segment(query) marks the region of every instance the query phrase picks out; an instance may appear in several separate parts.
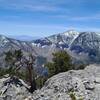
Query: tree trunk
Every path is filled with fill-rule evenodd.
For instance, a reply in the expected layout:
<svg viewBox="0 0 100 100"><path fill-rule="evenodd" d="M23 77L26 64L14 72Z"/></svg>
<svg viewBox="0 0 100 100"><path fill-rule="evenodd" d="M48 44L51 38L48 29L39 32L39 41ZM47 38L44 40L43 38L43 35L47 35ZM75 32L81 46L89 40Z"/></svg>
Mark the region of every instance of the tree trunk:
<svg viewBox="0 0 100 100"><path fill-rule="evenodd" d="M29 78L29 82L31 87L30 88L29 90L32 94L36 89L36 85L35 78L33 70L33 68L32 64L28 64L27 68L28 66Z"/></svg>

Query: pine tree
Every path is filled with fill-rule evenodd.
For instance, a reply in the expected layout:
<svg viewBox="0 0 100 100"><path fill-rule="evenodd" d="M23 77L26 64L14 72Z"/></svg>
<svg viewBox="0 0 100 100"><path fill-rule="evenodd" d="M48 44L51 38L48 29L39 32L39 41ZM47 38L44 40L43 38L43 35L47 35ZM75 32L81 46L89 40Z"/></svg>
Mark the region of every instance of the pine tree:
<svg viewBox="0 0 100 100"><path fill-rule="evenodd" d="M48 62L45 66L47 67L49 72L49 76L52 76L61 72L64 72L69 70L72 69L72 63L71 58L66 51L59 51L55 53L53 53L53 57L52 62Z"/></svg>
<svg viewBox="0 0 100 100"><path fill-rule="evenodd" d="M8 68L8 72L9 70L10 74L14 74L17 75L18 71L21 67L22 63L21 65L21 61L23 54L21 50L17 50L13 51L9 51L5 53L5 57L6 65Z"/></svg>

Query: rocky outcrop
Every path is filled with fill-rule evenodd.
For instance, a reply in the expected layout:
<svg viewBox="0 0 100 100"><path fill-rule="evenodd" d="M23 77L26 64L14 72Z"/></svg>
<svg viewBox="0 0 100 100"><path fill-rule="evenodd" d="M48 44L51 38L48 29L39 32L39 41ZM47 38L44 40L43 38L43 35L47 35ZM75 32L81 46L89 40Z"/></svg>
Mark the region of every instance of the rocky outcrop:
<svg viewBox="0 0 100 100"><path fill-rule="evenodd" d="M28 88L27 84L25 84L23 80L19 79L16 77L5 77L1 79L0 80L0 100L23 100L27 98L27 97L31 95L28 91L29 86Z"/></svg>
<svg viewBox="0 0 100 100"><path fill-rule="evenodd" d="M33 100L73 100L71 99L71 95L72 93L74 97L75 96L77 100L100 100L100 66L98 65L92 65L88 66L83 70L74 70L63 73L61 73L57 75L56 75L51 78L46 82L44 87L40 90L35 91L33 95Z"/></svg>
<svg viewBox="0 0 100 100"><path fill-rule="evenodd" d="M56 75L47 80L43 88L39 90L37 90L32 94L29 93L28 90L29 87L25 84L22 80L15 77L11 78L12 77L5 77L1 79L0 80L0 100L73 100L72 97L76 98L76 100L100 100L100 65L89 65L83 70L73 70Z"/></svg>

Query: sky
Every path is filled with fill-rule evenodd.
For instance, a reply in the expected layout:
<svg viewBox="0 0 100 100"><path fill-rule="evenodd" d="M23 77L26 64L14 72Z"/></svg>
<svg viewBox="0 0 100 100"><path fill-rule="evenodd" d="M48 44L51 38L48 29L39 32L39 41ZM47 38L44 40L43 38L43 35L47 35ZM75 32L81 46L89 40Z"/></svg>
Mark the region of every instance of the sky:
<svg viewBox="0 0 100 100"><path fill-rule="evenodd" d="M48 36L54 34L63 32L72 29L78 31L95 31L100 32L100 0L0 0L0 34L7 35L27 35L37 37L41 37Z"/></svg>

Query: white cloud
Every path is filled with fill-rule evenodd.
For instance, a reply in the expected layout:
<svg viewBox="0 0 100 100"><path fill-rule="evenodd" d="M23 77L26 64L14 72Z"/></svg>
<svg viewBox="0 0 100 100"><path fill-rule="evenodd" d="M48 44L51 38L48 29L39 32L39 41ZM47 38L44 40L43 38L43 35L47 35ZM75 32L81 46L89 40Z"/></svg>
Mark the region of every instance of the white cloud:
<svg viewBox="0 0 100 100"><path fill-rule="evenodd" d="M89 16L88 15L82 16L73 16L65 14L63 15L64 14L60 15L62 14L56 15L52 15L50 16L54 18L58 18L63 19L61 18L71 21L83 21L96 20L100 20L100 13L97 13ZM69 12L69 11L68 10L68 12Z"/></svg>
<svg viewBox="0 0 100 100"><path fill-rule="evenodd" d="M49 3L32 1L28 0L29 1L25 0L20 1L18 0L19 1L14 0L16 1L11 0L7 1L9 0L0 0L0 7L4 9L9 9L18 10L31 11L56 11L60 9L60 8L55 5Z"/></svg>
<svg viewBox="0 0 100 100"><path fill-rule="evenodd" d="M74 17L70 19L76 21L81 21L94 20L100 20L100 12L99 14L96 14L88 16Z"/></svg>

